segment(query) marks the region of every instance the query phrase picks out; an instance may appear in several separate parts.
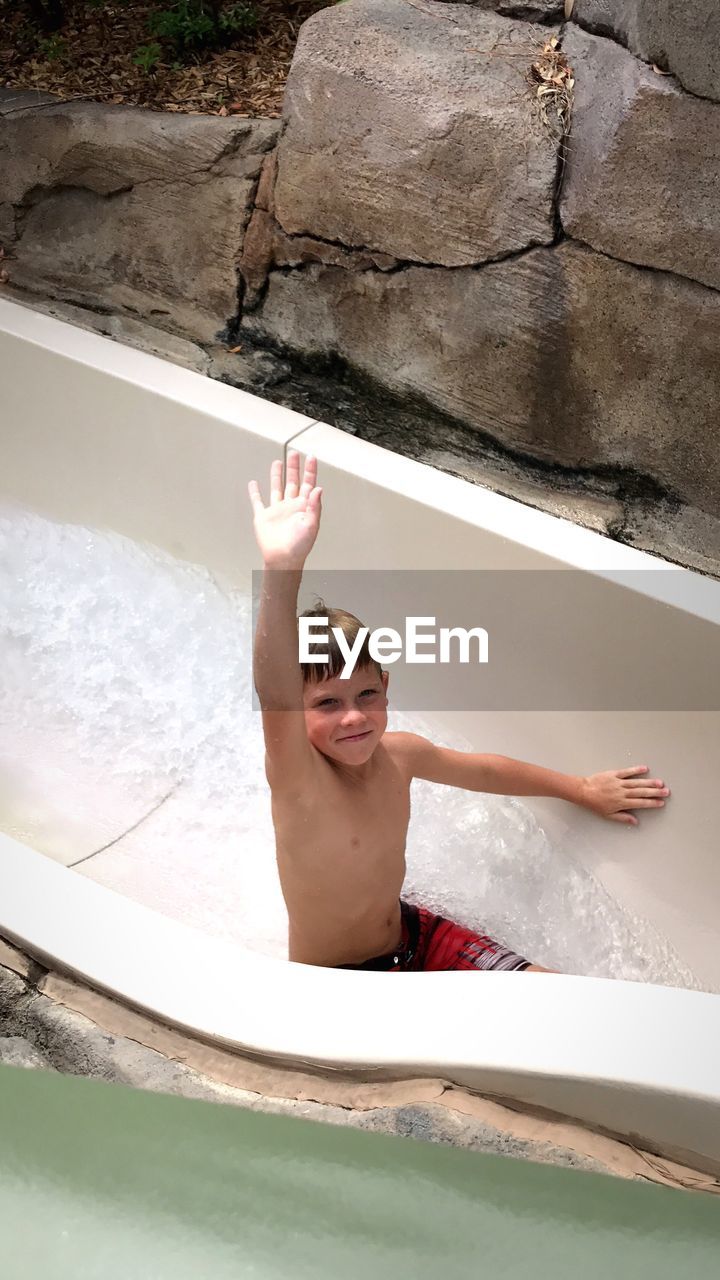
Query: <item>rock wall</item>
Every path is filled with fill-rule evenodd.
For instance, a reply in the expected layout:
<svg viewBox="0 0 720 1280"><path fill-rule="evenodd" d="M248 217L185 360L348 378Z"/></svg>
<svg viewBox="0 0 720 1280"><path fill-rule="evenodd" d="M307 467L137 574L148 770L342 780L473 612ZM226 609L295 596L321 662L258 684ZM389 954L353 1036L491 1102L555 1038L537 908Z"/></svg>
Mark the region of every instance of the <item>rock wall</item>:
<svg viewBox="0 0 720 1280"><path fill-rule="evenodd" d="M558 137L551 114L543 124L528 75L550 33L548 28L504 15L527 7L502 3L453 4L400 0L355 0L312 18L302 30L286 92L275 192L251 221L242 268L247 285L242 328L253 340L314 359L337 357L379 385L424 402L430 415L418 428L419 456L428 456L449 419L476 431L478 459L489 441L502 445L514 459L575 472L585 485L610 483L625 509L624 531L645 524L651 507L686 523L666 540L649 534L646 544L672 555L674 541L694 543L695 564L712 569L720 563L720 104L695 96L623 47L656 48L647 32L681 28L676 49L686 78L696 84L709 60L686 57L693 20L716 21L702 0L679 15L670 0L653 0L653 6L609 5L601 23L597 4L578 2L571 21L556 28L574 80L570 136ZM627 510L630 491L640 496L644 512ZM665 40L662 61L674 65L675 47ZM547 4L536 17L550 19L559 6Z"/></svg>
<svg viewBox="0 0 720 1280"><path fill-rule="evenodd" d="M58 103L49 96L0 91L0 243L6 251L13 286L109 311L117 310L158 320L180 333L210 341L237 313L237 257L264 154L276 143L278 123L163 113L84 102Z"/></svg>
<svg viewBox="0 0 720 1280"><path fill-rule="evenodd" d="M199 355L195 366L411 454L711 572L720 572L720 9L716 0L533 0L351 0L319 12L303 26L286 91L283 122L159 114L9 93L0 96L0 236L13 289L139 320L208 346L229 335L235 354ZM561 39L561 66L574 77L570 133L559 125L552 96L543 120L534 66L553 32Z"/></svg>

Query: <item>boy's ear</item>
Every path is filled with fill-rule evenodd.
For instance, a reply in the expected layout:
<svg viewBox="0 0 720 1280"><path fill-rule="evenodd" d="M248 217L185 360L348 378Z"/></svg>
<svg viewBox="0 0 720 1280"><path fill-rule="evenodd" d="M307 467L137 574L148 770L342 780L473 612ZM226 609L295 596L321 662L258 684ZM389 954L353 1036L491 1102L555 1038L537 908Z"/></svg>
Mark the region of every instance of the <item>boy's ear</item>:
<svg viewBox="0 0 720 1280"><path fill-rule="evenodd" d="M381 674L381 679L384 692L387 693L387 691L389 680L389 673L386 669L382 669Z"/></svg>

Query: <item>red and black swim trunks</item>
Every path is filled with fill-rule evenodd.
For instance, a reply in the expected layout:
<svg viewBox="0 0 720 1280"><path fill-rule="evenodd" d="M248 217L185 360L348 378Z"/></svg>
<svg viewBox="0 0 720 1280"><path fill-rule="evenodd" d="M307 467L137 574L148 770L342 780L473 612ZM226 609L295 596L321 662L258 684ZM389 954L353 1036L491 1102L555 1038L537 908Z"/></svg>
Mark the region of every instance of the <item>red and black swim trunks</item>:
<svg viewBox="0 0 720 1280"><path fill-rule="evenodd" d="M397 950L355 965L343 965L338 968L396 972L465 970L523 970L528 968L530 961L490 938L435 914L425 908L416 906L401 900L402 939Z"/></svg>

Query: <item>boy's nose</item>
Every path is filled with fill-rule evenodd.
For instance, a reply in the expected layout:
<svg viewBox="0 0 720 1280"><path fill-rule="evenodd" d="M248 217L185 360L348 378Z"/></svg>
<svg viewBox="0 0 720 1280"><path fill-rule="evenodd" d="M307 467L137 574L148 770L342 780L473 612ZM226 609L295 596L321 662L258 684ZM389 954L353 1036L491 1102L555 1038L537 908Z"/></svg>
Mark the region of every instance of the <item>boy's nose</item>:
<svg viewBox="0 0 720 1280"><path fill-rule="evenodd" d="M351 707L346 710L342 717L341 722L342 727L356 725L364 722L365 718L364 713L355 707Z"/></svg>

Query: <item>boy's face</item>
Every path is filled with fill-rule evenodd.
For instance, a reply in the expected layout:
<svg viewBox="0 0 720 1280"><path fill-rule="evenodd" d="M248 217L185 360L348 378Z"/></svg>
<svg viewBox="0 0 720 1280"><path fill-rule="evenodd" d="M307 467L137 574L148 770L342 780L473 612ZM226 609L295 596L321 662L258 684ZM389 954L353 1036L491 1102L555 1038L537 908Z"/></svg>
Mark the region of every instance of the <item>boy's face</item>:
<svg viewBox="0 0 720 1280"><path fill-rule="evenodd" d="M309 742L331 760L350 765L363 764L370 758L387 726L387 690L388 672L379 674L374 667L356 669L348 679L333 677L305 685L304 693L305 719Z"/></svg>

